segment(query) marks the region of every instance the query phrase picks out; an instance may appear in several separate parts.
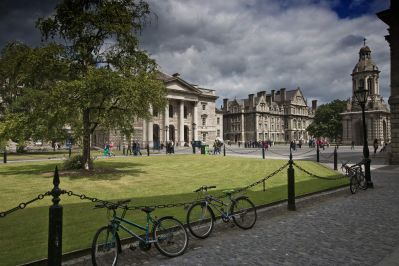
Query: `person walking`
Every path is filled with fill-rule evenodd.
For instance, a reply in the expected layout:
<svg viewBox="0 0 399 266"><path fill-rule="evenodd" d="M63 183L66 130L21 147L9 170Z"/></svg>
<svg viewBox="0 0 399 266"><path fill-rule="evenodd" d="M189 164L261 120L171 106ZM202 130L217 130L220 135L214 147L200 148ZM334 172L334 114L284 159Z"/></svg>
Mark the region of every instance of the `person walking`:
<svg viewBox="0 0 399 266"><path fill-rule="evenodd" d="M352 139L351 146L351 150L355 149L354 148L354 144L355 144L353 140Z"/></svg>
<svg viewBox="0 0 399 266"><path fill-rule="evenodd" d="M378 149L378 139L375 139L373 145L374 149L374 153L375 155Z"/></svg>

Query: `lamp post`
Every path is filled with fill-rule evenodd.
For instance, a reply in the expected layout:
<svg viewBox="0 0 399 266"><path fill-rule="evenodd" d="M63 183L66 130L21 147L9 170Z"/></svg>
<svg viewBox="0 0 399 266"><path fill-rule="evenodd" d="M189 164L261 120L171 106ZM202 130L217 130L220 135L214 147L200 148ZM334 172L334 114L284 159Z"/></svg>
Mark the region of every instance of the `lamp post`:
<svg viewBox="0 0 399 266"><path fill-rule="evenodd" d="M372 188L373 188L373 184L371 180L370 167L371 160L369 158L369 151L367 137L367 128L365 118L365 106L367 102L369 91L363 87L359 87L354 93L356 99L360 106L362 110L363 132L363 153L365 164L365 178L367 182L367 187Z"/></svg>

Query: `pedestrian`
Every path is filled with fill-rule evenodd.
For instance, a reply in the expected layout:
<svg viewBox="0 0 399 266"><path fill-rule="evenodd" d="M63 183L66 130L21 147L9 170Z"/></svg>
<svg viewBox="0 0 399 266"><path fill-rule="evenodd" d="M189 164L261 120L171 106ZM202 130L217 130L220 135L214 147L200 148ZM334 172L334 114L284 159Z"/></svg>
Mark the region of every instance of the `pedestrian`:
<svg viewBox="0 0 399 266"><path fill-rule="evenodd" d="M142 155L140 145L140 144L137 140L136 143L136 147L137 155L138 153L141 157Z"/></svg>
<svg viewBox="0 0 399 266"><path fill-rule="evenodd" d="M373 145L374 149L374 153L375 155L378 148L378 139L375 139Z"/></svg>
<svg viewBox="0 0 399 266"><path fill-rule="evenodd" d="M354 144L355 145L354 141L352 139L351 146L351 150L355 149L354 148Z"/></svg>

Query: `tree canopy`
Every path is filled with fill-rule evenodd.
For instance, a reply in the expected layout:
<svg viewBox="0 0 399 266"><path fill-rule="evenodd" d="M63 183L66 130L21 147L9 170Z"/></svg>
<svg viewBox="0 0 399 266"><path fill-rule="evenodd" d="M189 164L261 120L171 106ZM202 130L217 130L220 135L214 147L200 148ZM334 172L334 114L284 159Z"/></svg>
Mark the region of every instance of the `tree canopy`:
<svg viewBox="0 0 399 266"><path fill-rule="evenodd" d="M329 103L322 105L317 109L315 114L314 121L308 126L307 131L312 135L316 137L327 137L333 140L339 141L342 137L342 119L340 113L344 112L346 107L346 101L337 99Z"/></svg>
<svg viewBox="0 0 399 266"><path fill-rule="evenodd" d="M9 98L4 105L5 114L0 131L6 136L27 139L40 134L45 140L54 135L59 135L65 128L70 128L73 135L82 141L84 166L88 170L90 166L90 136L97 127L108 129L116 129L126 132L133 131L133 121L138 118L146 118L150 116L149 111L151 105L164 109L166 89L163 83L157 79L157 64L146 52L140 49L137 35L149 18L150 12L148 4L144 1L130 0L64 0L57 5L54 15L47 18L40 18L35 25L42 31L44 44L38 48L32 48L19 44L10 44L3 51L0 60L0 73L3 84L6 84L4 95L9 94Z"/></svg>

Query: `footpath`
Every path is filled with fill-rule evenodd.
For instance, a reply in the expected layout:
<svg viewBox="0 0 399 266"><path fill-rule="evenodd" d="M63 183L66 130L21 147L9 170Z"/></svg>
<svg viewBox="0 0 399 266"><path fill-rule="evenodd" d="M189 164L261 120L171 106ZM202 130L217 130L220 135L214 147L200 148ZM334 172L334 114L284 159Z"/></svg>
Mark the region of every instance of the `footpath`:
<svg viewBox="0 0 399 266"><path fill-rule="evenodd" d="M332 193L324 193L296 201L297 211L287 211L286 203L258 211L258 220L253 229L245 231L227 224L219 223L210 237L204 240L198 240L190 237L189 249L182 256L174 258L167 258L159 254L154 247L148 252L124 250L118 261L118 265L227 265L375 265L384 266L399 265L399 166L372 165L372 180L374 184L374 188L352 195L348 187L342 188ZM66 263L63 265L91 265L90 256L86 256Z"/></svg>

